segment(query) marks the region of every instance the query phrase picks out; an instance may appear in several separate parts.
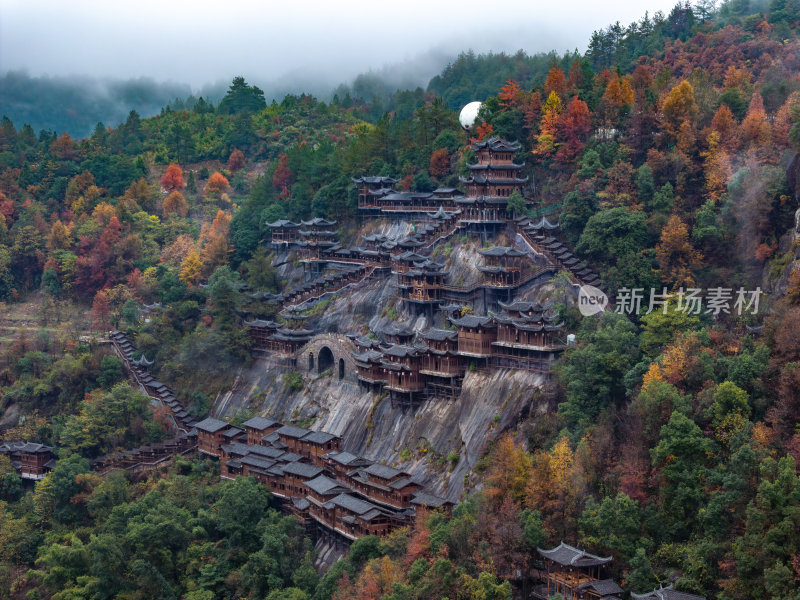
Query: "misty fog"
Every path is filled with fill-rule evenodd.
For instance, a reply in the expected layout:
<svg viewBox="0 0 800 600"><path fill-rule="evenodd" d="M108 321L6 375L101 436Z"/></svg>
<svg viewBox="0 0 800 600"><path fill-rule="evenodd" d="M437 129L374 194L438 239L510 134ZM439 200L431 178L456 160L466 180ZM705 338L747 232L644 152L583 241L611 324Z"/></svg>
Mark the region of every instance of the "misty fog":
<svg viewBox="0 0 800 600"><path fill-rule="evenodd" d="M33 115L27 104L47 102L40 94L79 99L75 106L92 106L91 114L71 114L69 106L53 106L51 110L64 113L53 123L36 123L34 127L63 128L67 119L75 117L71 131L84 136L98 120L115 127L133 107L144 116L158 112L167 102L193 94L213 101L223 96L233 76L240 75L263 89L268 100L281 98L288 93L308 92L327 100L339 84L351 84L360 73L373 73L394 89L422 87L461 52L547 52L584 51L591 32L608 26L611 13L624 24L658 10L668 12L675 0L619 0L611 6L586 0L551 3L511 0L500 3L482 1L440 2L413 0L397 3L345 0L338 2L286 2L243 0L222 3L205 0L192 2L143 0L132 4L95 0L58 1L0 0L0 113L12 115L15 122Z"/></svg>

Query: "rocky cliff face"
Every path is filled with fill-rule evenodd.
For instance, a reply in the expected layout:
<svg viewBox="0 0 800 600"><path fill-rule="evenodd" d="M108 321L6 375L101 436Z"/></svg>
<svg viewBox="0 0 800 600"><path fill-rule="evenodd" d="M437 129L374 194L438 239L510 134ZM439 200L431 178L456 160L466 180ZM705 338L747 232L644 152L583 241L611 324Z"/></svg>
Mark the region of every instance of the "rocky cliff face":
<svg viewBox="0 0 800 600"><path fill-rule="evenodd" d="M467 372L461 396L456 400L430 399L413 408L394 406L389 397L364 390L351 378L340 380L334 375L322 375L300 369L304 379L302 390L294 391L285 386L283 374L289 372L263 358L239 376L234 390L217 401L214 416L226 416L243 407L285 422L294 421L316 430L322 430L341 436L344 450L409 471L436 493L456 501L470 484L470 473L492 439L527 415L543 412L545 407L540 392L545 380L543 376L524 372L498 371L486 374Z"/></svg>
<svg viewBox="0 0 800 600"><path fill-rule="evenodd" d="M519 419L546 410L541 391L546 377L525 372L499 371L487 373L467 372L460 397L456 400L430 399L412 408L395 406L386 394L375 394L361 388L353 372L347 372L341 381L337 370L321 375L302 358L296 367L288 368L264 357L238 374L234 389L217 399L212 414L222 418L244 408L286 422L294 422L341 436L344 450L409 471L433 492L455 501L473 484L471 473L490 442L502 432L512 428ZM441 315L436 315L433 324L426 317L408 314L399 301L394 276L357 284L334 295L312 311L307 326L317 332L362 335L399 321L418 330L443 324ZM449 283L465 287L479 281L483 277L476 267L482 260L475 250L482 245L476 238L465 239L458 235L437 247L435 259L446 262L450 272ZM368 233L381 233L391 238L398 238L408 234L413 227L403 221L371 225ZM295 280L299 274L291 255L283 254L274 261L282 264L280 275ZM287 387L285 376L293 370L303 376L302 390ZM535 298L548 291L548 285L524 292L525 298Z"/></svg>

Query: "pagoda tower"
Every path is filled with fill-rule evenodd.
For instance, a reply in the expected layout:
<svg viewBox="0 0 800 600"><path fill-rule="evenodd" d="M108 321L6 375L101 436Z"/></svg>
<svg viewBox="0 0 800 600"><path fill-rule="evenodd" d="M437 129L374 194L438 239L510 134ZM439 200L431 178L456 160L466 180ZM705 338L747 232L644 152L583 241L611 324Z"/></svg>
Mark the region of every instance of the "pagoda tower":
<svg viewBox="0 0 800 600"><path fill-rule="evenodd" d="M528 180L527 176L521 178L520 173L525 164L514 163L514 155L522 146L517 142L512 142L496 137L483 141L475 141L469 146L477 154L477 163L467 165L471 176L459 178L467 187L467 197L457 199L456 203L462 207L463 213L460 220L467 223L501 224L508 218L506 210L509 198L516 189L523 195L523 186Z"/></svg>

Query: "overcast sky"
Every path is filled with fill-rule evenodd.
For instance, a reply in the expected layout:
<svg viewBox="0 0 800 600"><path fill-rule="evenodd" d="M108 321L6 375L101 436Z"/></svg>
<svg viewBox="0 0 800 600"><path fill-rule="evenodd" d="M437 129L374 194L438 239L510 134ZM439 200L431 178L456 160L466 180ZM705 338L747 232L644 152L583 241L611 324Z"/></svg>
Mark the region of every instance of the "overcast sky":
<svg viewBox="0 0 800 600"><path fill-rule="evenodd" d="M253 81L318 78L336 82L352 79L358 73L403 62L434 63L469 48L479 51L538 51L578 49L583 52L591 32L618 20L624 24L642 17L646 10L668 12L677 0L613 0L605 3L594 0L463 0L455 3L432 0L406 0L399 2L348 0L229 0L225 2L201 0L0 0L0 72L27 70L30 75L140 77L189 83L194 88L241 74Z"/></svg>

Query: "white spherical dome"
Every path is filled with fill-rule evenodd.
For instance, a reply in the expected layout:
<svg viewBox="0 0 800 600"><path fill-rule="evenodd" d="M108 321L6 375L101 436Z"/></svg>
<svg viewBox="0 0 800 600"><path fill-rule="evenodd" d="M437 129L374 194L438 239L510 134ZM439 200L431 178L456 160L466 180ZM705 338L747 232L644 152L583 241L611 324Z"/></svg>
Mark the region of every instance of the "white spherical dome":
<svg viewBox="0 0 800 600"><path fill-rule="evenodd" d="M480 101L473 101L464 106L460 112L459 119L461 126L466 130L472 129L482 104Z"/></svg>

